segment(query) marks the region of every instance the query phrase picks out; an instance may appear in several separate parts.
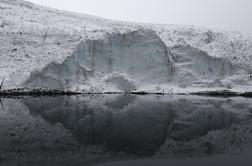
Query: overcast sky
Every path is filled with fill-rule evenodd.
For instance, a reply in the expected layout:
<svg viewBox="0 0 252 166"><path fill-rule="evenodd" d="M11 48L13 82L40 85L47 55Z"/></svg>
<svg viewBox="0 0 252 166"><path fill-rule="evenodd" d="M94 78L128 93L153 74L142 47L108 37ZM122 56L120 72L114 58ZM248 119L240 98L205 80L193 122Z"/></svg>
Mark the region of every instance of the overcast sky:
<svg viewBox="0 0 252 166"><path fill-rule="evenodd" d="M247 33L252 33L252 0L29 0L29 1L55 8L67 10L81 13L94 15L114 19L120 20L141 22L154 23L181 24L195 25L229 30L235 30Z"/></svg>

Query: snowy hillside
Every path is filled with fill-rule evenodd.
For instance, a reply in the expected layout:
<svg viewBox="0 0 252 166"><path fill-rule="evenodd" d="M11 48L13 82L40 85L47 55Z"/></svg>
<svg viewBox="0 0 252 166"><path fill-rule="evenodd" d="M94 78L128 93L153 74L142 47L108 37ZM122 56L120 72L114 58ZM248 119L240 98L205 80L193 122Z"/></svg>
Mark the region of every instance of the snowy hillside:
<svg viewBox="0 0 252 166"><path fill-rule="evenodd" d="M44 88L77 91L82 92L112 92L135 91L158 92L179 92L196 91L210 89L231 89L235 91L252 91L252 41L251 37L235 32L225 32L190 26L162 25L156 25L142 24L114 21L92 16L66 12L44 7L20 0L0 0L0 81L4 79L3 89L9 89L25 87L31 88Z"/></svg>

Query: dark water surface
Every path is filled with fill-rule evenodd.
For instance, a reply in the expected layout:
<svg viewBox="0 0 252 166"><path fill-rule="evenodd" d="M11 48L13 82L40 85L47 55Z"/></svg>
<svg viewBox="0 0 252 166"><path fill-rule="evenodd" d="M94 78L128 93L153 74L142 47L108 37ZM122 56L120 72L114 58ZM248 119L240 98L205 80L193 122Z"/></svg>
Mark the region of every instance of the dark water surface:
<svg viewBox="0 0 252 166"><path fill-rule="evenodd" d="M82 95L76 96L38 97L1 98L0 105L0 165L86 165L93 165L116 161L143 159L177 159L175 160L206 158L211 162L211 157L226 155L242 155L251 152L252 148L252 99L239 97L231 98L197 97L199 96L161 96L107 95Z"/></svg>

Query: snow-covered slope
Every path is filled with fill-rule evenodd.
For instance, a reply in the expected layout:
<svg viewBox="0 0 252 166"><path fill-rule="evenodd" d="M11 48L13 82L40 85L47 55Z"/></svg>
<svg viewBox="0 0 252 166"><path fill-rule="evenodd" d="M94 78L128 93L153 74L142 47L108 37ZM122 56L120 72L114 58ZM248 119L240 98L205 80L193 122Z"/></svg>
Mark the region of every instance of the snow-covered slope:
<svg viewBox="0 0 252 166"><path fill-rule="evenodd" d="M235 32L225 32L190 26L160 25L143 24L114 21L92 16L61 11L36 5L20 0L0 0L0 80L4 78L3 89L8 89L20 87L37 88L43 88L89 92L143 91L154 92L176 92L192 90L200 90L208 88L231 88L235 90L249 90L252 84L252 41L251 37Z"/></svg>

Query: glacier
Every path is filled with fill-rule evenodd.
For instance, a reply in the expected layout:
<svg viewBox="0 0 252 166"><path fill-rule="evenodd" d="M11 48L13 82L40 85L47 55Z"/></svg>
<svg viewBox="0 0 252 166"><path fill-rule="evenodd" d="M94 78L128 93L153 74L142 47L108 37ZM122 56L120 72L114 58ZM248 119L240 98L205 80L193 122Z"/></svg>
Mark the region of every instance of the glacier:
<svg viewBox="0 0 252 166"><path fill-rule="evenodd" d="M252 92L252 39L250 35L239 33L191 26L179 25L146 24L111 20L93 16L62 11L34 4L21 0L0 0L0 81L5 80L2 89L26 88L31 89L41 88L86 93L125 92L168 93L186 93L202 91L231 90L237 92Z"/></svg>

